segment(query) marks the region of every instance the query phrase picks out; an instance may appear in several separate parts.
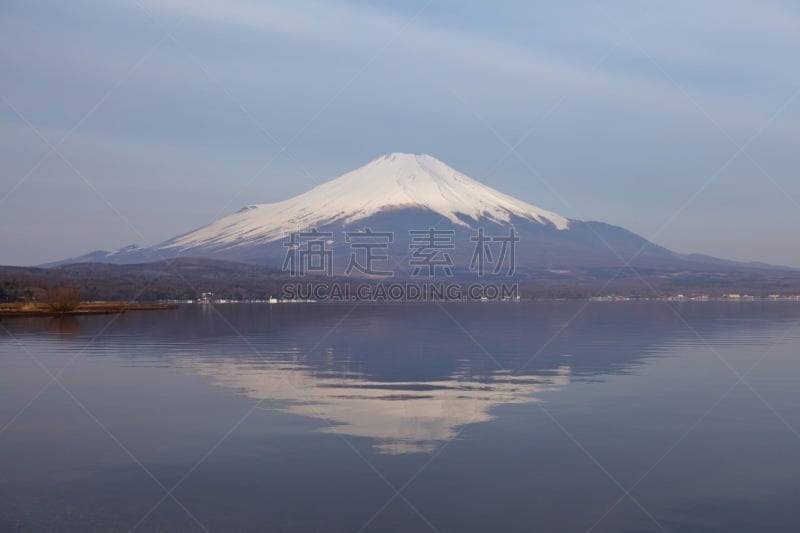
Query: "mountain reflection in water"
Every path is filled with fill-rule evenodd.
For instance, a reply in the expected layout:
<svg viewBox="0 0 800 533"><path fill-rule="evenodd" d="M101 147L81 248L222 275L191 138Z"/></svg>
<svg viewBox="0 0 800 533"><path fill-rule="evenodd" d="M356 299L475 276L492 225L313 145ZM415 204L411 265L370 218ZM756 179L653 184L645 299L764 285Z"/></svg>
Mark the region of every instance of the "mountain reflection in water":
<svg viewBox="0 0 800 533"><path fill-rule="evenodd" d="M286 412L328 421L327 431L372 439L377 452L387 454L401 454L433 451L440 442L452 439L460 426L493 420L492 409L499 405L533 403L539 393L569 385L571 371L569 366L563 365L549 371L549 375L514 375L509 371L498 371L478 379L465 373L457 373L449 379L431 381L381 382L356 374L336 374L316 371L307 365L289 362L276 362L265 364L244 363L235 359L213 360L187 357L180 362L194 372L211 378L214 384L240 390L250 398L280 403Z"/></svg>

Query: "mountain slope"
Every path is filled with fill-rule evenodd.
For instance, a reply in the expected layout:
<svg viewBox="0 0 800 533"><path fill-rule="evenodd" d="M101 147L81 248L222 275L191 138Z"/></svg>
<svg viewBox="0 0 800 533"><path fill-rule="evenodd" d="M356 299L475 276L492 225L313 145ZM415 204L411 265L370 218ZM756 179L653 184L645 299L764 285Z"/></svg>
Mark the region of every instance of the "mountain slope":
<svg viewBox="0 0 800 533"><path fill-rule="evenodd" d="M464 175L431 156L394 153L377 159L364 166L288 200L271 204L252 205L202 228L162 243L159 247L164 250L211 247L249 246L268 243L285 237L291 233L314 227L323 227L338 223L345 226L389 210L424 209L440 215L454 225L469 226L464 217L477 221L483 219L499 223L509 223L512 216L538 223L551 225L561 230L569 228L569 220L556 214L538 208L492 189Z"/></svg>
<svg viewBox="0 0 800 533"><path fill-rule="evenodd" d="M627 230L599 222L587 222L567 218L516 199L480 183L428 155L394 153L378 158L355 170L293 198L275 203L252 205L201 228L170 239L150 248L126 247L114 252L99 251L59 263L88 262L130 263L152 261L173 257L197 257L257 263L280 267L287 251L286 240L293 233L314 230L331 233L326 239L335 261L334 273L342 273L352 250L342 233L365 229L393 234L386 262L400 267L398 274L409 273L402 266L415 247L410 231L432 228L450 232L453 246L449 251L455 271L467 272L475 247L475 235L480 229L493 236L509 235L512 228L519 240L516 249L516 267L520 273L547 270L574 275L590 275L628 265L649 272L711 271L769 269L764 265L748 265L704 256L679 254L654 244Z"/></svg>

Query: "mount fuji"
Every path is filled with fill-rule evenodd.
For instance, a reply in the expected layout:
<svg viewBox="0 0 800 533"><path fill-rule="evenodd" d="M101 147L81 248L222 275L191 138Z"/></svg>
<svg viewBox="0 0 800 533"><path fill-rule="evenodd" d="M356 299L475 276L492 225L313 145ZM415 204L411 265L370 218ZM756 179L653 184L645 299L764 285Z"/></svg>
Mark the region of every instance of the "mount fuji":
<svg viewBox="0 0 800 533"><path fill-rule="evenodd" d="M517 272L549 272L562 275L596 272L628 266L651 273L763 268L767 265L743 264L700 255L679 254L657 245L625 229L600 222L570 219L506 195L467 176L429 155L391 153L295 197L275 203L250 205L205 226L146 248L131 245L114 252L99 251L58 263L94 262L128 264L178 257L211 258L281 267L287 251L286 241L293 233L315 231L329 233L326 242L332 253L335 272L341 272L347 264L346 257L351 250L345 239L345 232L369 230L394 234L390 245L380 253L386 257L382 264L403 265L414 245L408 231L433 229L450 232L453 247L445 252L451 256L454 270L466 272L475 249L475 236L480 229L487 235L508 235L512 227L519 240L515 248Z"/></svg>

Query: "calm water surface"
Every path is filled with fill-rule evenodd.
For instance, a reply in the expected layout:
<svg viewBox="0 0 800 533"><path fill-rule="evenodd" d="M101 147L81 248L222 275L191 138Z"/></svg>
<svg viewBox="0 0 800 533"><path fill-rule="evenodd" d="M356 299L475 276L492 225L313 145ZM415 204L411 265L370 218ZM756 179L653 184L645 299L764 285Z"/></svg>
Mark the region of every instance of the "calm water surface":
<svg viewBox="0 0 800 533"><path fill-rule="evenodd" d="M115 320L105 315L67 320L6 320L0 323L0 531L798 531L800 527L800 346L800 305L789 303L525 303L312 305L308 304L187 306L175 312L132 313Z"/></svg>

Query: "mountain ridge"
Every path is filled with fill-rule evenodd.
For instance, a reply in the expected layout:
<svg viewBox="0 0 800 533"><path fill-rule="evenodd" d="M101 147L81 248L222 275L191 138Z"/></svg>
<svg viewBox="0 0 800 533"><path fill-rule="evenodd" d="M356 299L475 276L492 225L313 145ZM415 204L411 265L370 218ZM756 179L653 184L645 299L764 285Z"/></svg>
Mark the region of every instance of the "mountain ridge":
<svg viewBox="0 0 800 533"><path fill-rule="evenodd" d="M337 262L343 264L349 251L342 242L341 235L364 229L392 233L391 260L403 259L415 245L409 231L436 228L451 234L454 246L448 253L459 261L464 273L474 250L475 233L480 230L496 236L514 231L519 240L516 259L520 269L552 269L580 274L595 269L632 267L653 272L693 271L715 269L761 270L786 269L757 263L743 263L697 254L680 254L653 243L626 229L601 222L570 219L502 193L456 170L430 155L394 152L377 158L364 165L292 198L268 204L252 204L199 228L166 240L152 247L127 246L112 252L98 251L48 265L81 262L105 262L125 264L160 260L172 257L200 257L263 264L279 268L287 252L286 241L294 233L316 230L326 234Z"/></svg>

